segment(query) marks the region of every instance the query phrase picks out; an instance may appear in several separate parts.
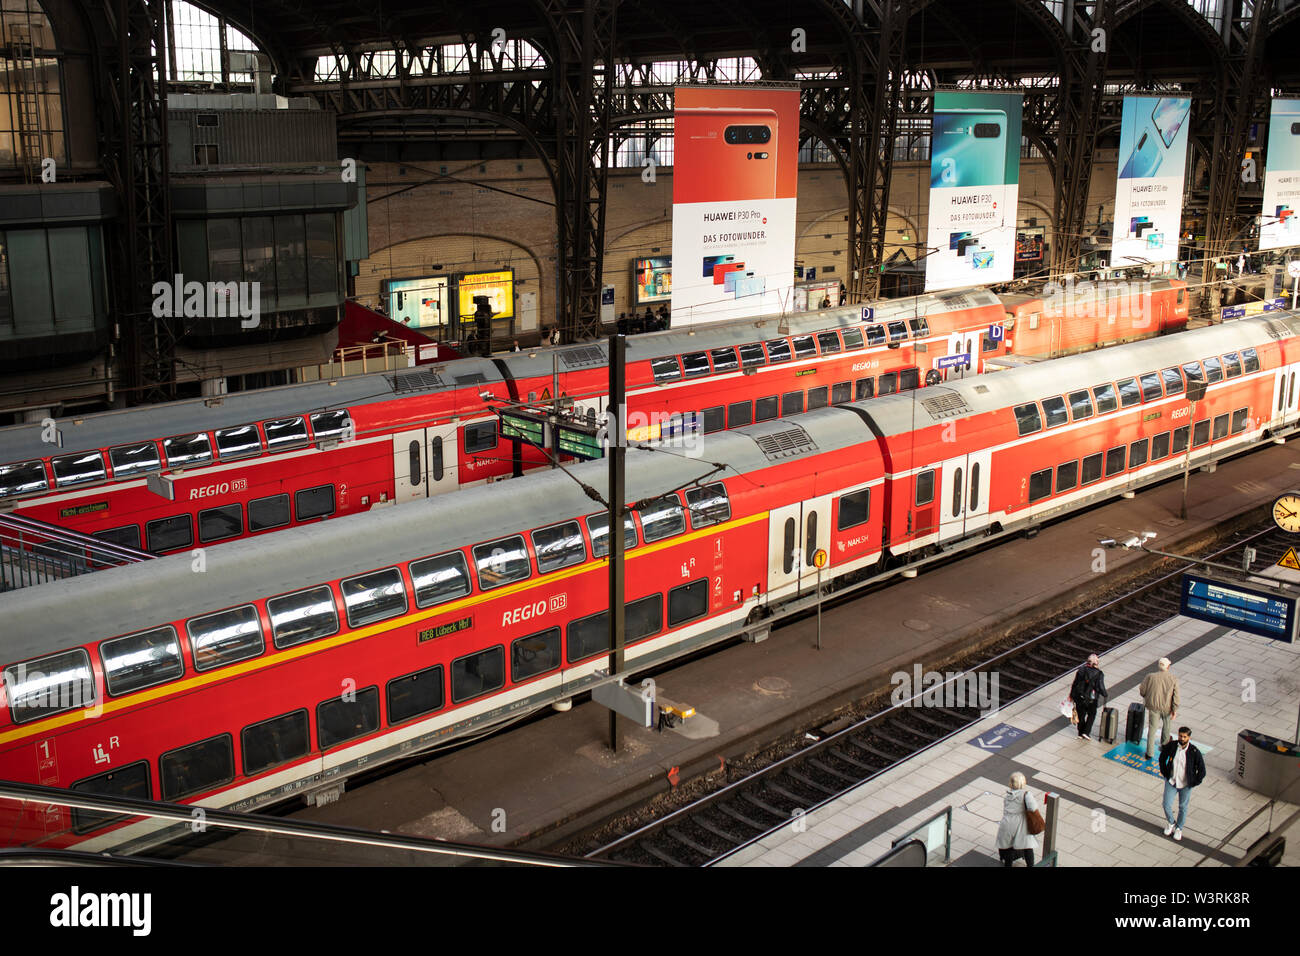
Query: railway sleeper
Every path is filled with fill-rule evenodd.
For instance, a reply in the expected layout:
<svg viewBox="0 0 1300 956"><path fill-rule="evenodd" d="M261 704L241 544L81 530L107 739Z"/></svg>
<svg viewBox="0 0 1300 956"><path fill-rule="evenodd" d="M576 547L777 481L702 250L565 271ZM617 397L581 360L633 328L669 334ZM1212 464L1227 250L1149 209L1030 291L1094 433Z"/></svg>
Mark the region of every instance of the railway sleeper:
<svg viewBox="0 0 1300 956"><path fill-rule="evenodd" d="M808 757L808 764L825 774L850 784L855 784L861 781L861 777L843 773L826 763L815 757Z"/></svg>
<svg viewBox="0 0 1300 956"><path fill-rule="evenodd" d="M859 735L854 735L849 738L854 745L860 749L881 759L886 767L897 763L900 758L896 755L888 754L883 751L878 749Z"/></svg>
<svg viewBox="0 0 1300 956"><path fill-rule="evenodd" d="M926 712L919 709L907 712L906 718L914 719L935 729L934 730L942 732L945 736L956 728L951 723L936 719Z"/></svg>
<svg viewBox="0 0 1300 956"><path fill-rule="evenodd" d="M770 825L761 823L742 813L729 802L720 802L716 805L716 809L731 818L757 831L762 832L766 831Z"/></svg>
<svg viewBox="0 0 1300 956"><path fill-rule="evenodd" d="M828 751L838 759L869 774L877 773L880 768L866 763L857 759L850 755L841 748L835 747L831 747Z"/></svg>
<svg viewBox="0 0 1300 956"><path fill-rule="evenodd" d="M777 794L793 802L795 808L805 808L812 802L807 794L800 795L785 787L774 780L765 780L764 785Z"/></svg>
<svg viewBox="0 0 1300 956"><path fill-rule="evenodd" d="M878 737L902 750L905 756L916 752L919 746L924 746L924 743L920 744L910 743L888 732L894 728L881 727L872 729Z"/></svg>
<svg viewBox="0 0 1300 956"><path fill-rule="evenodd" d="M803 785L811 789L819 792L827 796L833 796L841 791L828 786L819 782L791 767L787 767L785 772L794 780Z"/></svg>
<svg viewBox="0 0 1300 956"><path fill-rule="evenodd" d="M729 831L718 825L711 822L701 814L693 819L694 823L710 833L726 841L734 847L745 841L747 837Z"/></svg>
<svg viewBox="0 0 1300 956"><path fill-rule="evenodd" d="M666 827L664 832L670 837L685 846L704 856L707 861L716 856L718 851L714 848L707 847L697 841L677 827Z"/></svg>
<svg viewBox="0 0 1300 956"><path fill-rule="evenodd" d="M789 812L775 807L747 791L743 791L739 796L743 799L769 814L777 820L786 820L790 818Z"/></svg>
<svg viewBox="0 0 1300 956"><path fill-rule="evenodd" d="M646 841L637 844L648 854L674 867L688 868L689 864L681 861Z"/></svg>

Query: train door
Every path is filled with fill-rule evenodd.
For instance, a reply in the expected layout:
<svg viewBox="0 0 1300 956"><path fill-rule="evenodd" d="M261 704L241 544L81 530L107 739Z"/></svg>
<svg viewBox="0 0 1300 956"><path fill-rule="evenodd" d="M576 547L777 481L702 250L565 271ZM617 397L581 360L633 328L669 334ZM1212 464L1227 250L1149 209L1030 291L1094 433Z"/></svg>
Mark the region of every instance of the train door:
<svg viewBox="0 0 1300 956"><path fill-rule="evenodd" d="M1272 418L1276 424L1289 424L1295 422L1297 409L1300 405L1300 396L1297 392L1297 375L1300 365L1284 366L1275 372L1275 387L1273 395Z"/></svg>
<svg viewBox="0 0 1300 956"><path fill-rule="evenodd" d="M574 411L577 416L585 419L588 424L594 426L600 421L607 405L607 396L602 395L586 399L578 399L574 401Z"/></svg>
<svg viewBox="0 0 1300 956"><path fill-rule="evenodd" d="M394 435L393 446L395 501L400 503L457 489L458 437L455 423L427 428L407 430Z"/></svg>
<svg viewBox="0 0 1300 956"><path fill-rule="evenodd" d="M425 428L428 454L427 458L428 470L426 480L427 494L434 495L458 489L459 431L455 423Z"/></svg>
<svg viewBox="0 0 1300 956"><path fill-rule="evenodd" d="M768 593L791 590L794 594L801 594L815 589L817 573L813 558L818 549L829 551L830 534L831 496L823 496L814 499L772 510L769 515L769 566Z"/></svg>
<svg viewBox="0 0 1300 956"><path fill-rule="evenodd" d="M963 379L966 374L972 374L978 358L977 352L979 337L974 331L954 332L948 336L948 356L963 354L968 356L967 364L948 368L945 372L945 380Z"/></svg>
<svg viewBox="0 0 1300 956"><path fill-rule="evenodd" d="M942 467L942 495L938 503L940 508L939 535L940 543L965 537L983 531L989 524L988 492L990 485L991 449L946 460Z"/></svg>

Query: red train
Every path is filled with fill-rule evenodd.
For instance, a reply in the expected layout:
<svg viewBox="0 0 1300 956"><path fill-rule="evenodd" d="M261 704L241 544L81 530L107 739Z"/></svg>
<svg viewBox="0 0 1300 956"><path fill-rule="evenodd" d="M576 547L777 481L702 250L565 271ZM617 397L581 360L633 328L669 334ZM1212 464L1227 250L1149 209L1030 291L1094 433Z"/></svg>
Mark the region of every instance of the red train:
<svg viewBox="0 0 1300 956"><path fill-rule="evenodd" d="M569 698L589 688L607 655L607 521L572 478L605 489L606 464L589 462L425 502L300 528L214 550L201 572L182 554L23 591L5 597L4 698L0 702L0 777L88 791L239 808L267 805L297 792L336 791L351 773L488 728L524 712ZM897 572L935 552L959 550L1180 473L1185 461L1202 465L1294 431L1299 418L1300 318L1286 315L1214 327L745 427L708 438L706 462L642 447L629 450L627 496L644 504L627 519L627 661L632 670L666 662L751 628L760 617L815 588L814 553L830 554L823 575L837 583ZM100 847L148 835L144 824L119 824L31 805L1 822L13 842ZM1187 395L1206 387L1194 408Z"/></svg>
<svg viewBox="0 0 1300 956"><path fill-rule="evenodd" d="M0 429L0 508L152 553L176 552L510 477L543 463L546 457L531 446L499 437L494 410L499 401L544 401L559 392L593 417L603 412L607 380L605 345L594 344L363 376ZM1032 301L1020 295L1010 304L979 288L800 315L728 323L635 337L628 342L629 419L634 422L678 417L707 433L908 389L964 373L965 366L944 367L943 358L966 353L977 372L987 359L1016 352L1015 342L1038 325L1026 318ZM1185 327L1188 311L1182 283L1151 283L1137 299L1148 308L1053 324L1065 330L1058 338L1069 349L1086 348L1118 328L1126 336L1152 335ZM151 472L171 478L173 501L146 487ZM55 447L55 423L63 444Z"/></svg>

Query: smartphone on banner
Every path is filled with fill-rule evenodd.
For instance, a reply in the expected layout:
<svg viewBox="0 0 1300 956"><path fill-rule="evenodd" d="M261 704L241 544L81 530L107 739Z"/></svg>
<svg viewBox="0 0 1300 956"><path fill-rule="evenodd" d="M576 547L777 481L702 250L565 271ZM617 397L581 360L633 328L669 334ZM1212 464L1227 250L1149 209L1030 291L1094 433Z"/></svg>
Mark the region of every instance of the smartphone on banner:
<svg viewBox="0 0 1300 956"><path fill-rule="evenodd" d="M973 252L971 256L972 266L975 270L991 269L994 261L994 251L981 250Z"/></svg>
<svg viewBox="0 0 1300 956"><path fill-rule="evenodd" d="M675 112L674 203L720 202L775 199L777 194L777 163L778 121L776 112L770 109L714 108L681 108Z"/></svg>
<svg viewBox="0 0 1300 956"><path fill-rule="evenodd" d="M936 188L1003 185L1005 181L1007 118L1004 111L990 110L955 110L938 110L934 113L932 135L931 187Z"/></svg>
<svg viewBox="0 0 1300 956"><path fill-rule="evenodd" d="M1166 149L1172 148L1178 133L1190 110L1190 98L1173 98L1165 97L1158 100L1152 112L1152 122Z"/></svg>
<svg viewBox="0 0 1300 956"><path fill-rule="evenodd" d="M727 273L724 278L724 293L735 293L737 282L742 279L754 277L754 272L731 271Z"/></svg>
<svg viewBox="0 0 1300 956"><path fill-rule="evenodd" d="M1119 175L1119 179L1136 178L1146 178L1154 175L1163 161L1163 152L1159 149L1157 133L1149 129L1144 129L1123 167Z"/></svg>
<svg viewBox="0 0 1300 956"><path fill-rule="evenodd" d="M1144 231L1153 227L1153 225L1148 216L1130 217L1129 237L1141 238Z"/></svg>
<svg viewBox="0 0 1300 956"><path fill-rule="evenodd" d="M714 274L714 269L716 266L731 263L735 261L735 257L730 255L703 256L703 269L702 278L711 278Z"/></svg>
<svg viewBox="0 0 1300 956"><path fill-rule="evenodd" d="M754 276L750 275L736 280L735 289L736 298L740 298L751 295L762 294L765 290L765 277L761 276Z"/></svg>
<svg viewBox="0 0 1300 956"><path fill-rule="evenodd" d="M713 284L724 284L726 276L733 272L744 269L745 264L742 260L742 262L732 262L715 265L713 271Z"/></svg>
<svg viewBox="0 0 1300 956"><path fill-rule="evenodd" d="M950 233L949 240L950 244L949 249L954 251L958 251L960 256L962 247L961 245L962 241L971 239L972 233L968 231Z"/></svg>

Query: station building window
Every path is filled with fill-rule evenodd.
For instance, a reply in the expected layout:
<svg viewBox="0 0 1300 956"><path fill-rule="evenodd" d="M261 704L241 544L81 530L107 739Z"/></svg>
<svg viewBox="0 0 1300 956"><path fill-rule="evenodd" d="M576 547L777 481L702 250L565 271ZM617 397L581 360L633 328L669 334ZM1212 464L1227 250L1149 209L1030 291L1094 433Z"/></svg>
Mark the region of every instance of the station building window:
<svg viewBox="0 0 1300 956"><path fill-rule="evenodd" d="M0 4L0 76L6 81L0 81L0 167L38 166L43 157L55 158L61 168L66 162L63 108L61 93L61 55L49 20L39 0L7 0Z"/></svg>

